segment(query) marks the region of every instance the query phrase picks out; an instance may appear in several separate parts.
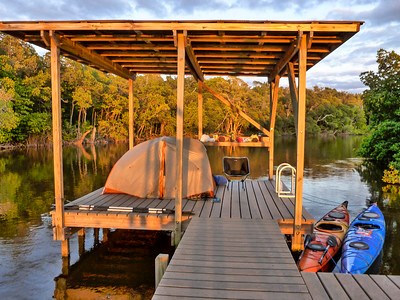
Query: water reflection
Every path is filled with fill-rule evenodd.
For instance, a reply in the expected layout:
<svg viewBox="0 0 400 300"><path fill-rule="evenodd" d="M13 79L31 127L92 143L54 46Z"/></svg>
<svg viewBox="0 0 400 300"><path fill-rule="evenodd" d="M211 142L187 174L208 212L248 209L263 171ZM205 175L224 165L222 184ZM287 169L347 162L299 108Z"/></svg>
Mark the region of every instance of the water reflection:
<svg viewBox="0 0 400 300"><path fill-rule="evenodd" d="M6 299L50 299L55 291L53 279L62 273L62 262L60 256L60 243L52 239L51 221L47 214L54 201L52 153L50 149L41 148L0 152L0 278L1 298ZM304 207L317 218L321 216L329 209L346 200L350 202L349 207L352 218L366 206L370 200L377 201L386 218L387 230L386 242L384 247L383 264L380 272L386 274L400 274L400 256L398 224L400 224L400 197L397 192L383 191L380 182L380 174L373 166L363 165L361 160L356 157L355 150L360 146L361 137L344 137L342 138L317 138L307 139L306 146L304 192ZM127 149L126 143L116 145L103 145L81 149L74 147L64 147L64 176L65 196L66 200L72 200L103 186L109 172L116 161ZM252 179L268 175L268 151L264 148L249 148L209 147L208 152L214 174L222 174L222 159L223 155L248 156L250 160ZM275 156L275 165L284 162L294 164L296 156L295 152L296 144L293 138L276 139ZM79 239L75 236L71 241L71 267L67 277L69 284L74 282L72 277L82 278L89 273L75 271L79 267L72 267L79 259ZM133 281L143 282L148 280L148 287L153 288L154 278L141 269L137 274L145 277L133 279L129 284L138 287ZM90 259L91 251L79 264L88 266L95 265L99 259ZM86 248L94 247L92 233L86 233ZM95 248L93 257L104 257L96 254L99 249ZM149 251L151 260L152 267L154 263L153 254ZM142 257L140 251L136 257Z"/></svg>
<svg viewBox="0 0 400 300"><path fill-rule="evenodd" d="M54 297L57 299L88 299L116 298L121 299L151 299L154 292L154 260L159 253L164 253L172 256L174 249L170 246L171 238L166 232L138 231L119 230L109 233L107 241L99 244L93 236L92 230L88 230L86 234L90 236L87 244L93 243L93 247L89 251L81 253L79 260L74 264L69 267L69 259L63 259L62 273L55 278L55 284ZM84 247L81 239L80 247Z"/></svg>

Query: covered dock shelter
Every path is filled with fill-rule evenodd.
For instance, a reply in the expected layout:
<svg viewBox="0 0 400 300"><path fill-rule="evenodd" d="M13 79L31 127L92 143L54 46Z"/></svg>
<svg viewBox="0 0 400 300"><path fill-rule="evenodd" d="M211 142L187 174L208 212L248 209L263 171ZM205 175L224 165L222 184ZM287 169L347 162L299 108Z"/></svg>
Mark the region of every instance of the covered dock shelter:
<svg viewBox="0 0 400 300"><path fill-rule="evenodd" d="M88 65L99 70L120 76L128 80L129 88L129 147L133 148L133 82L138 74L169 74L177 76L177 143L177 194L174 204L174 231L175 245L180 242L182 230L182 158L184 109L184 77L191 74L198 81L199 137L202 133L202 91L207 90L227 105L237 110L240 114L268 137L269 157L269 179L273 181L274 171L274 130L278 101L279 82L282 77L288 78L294 112L297 140L296 184L295 190L292 250L299 250L303 247L301 230L303 217L302 197L303 187L306 101L306 72L358 32L363 22L357 21L148 21L94 21L85 20L81 21L14 21L0 22L0 31L51 51L52 106L55 192L54 239L62 241L62 256L68 255L69 251L68 241L69 227L65 222L62 151L61 97L60 82L60 59L61 55ZM267 78L271 86L270 103L269 128L264 128L218 93L207 86L204 82L206 76L246 76Z"/></svg>

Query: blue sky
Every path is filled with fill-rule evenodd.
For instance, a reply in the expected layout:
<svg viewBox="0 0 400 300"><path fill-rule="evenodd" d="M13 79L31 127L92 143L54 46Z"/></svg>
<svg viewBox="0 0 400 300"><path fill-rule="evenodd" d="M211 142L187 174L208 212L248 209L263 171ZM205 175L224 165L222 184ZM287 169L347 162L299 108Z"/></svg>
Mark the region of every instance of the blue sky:
<svg viewBox="0 0 400 300"><path fill-rule="evenodd" d="M365 88L359 79L360 72L376 70L376 54L378 49L393 50L400 54L400 0L309 0L305 1L295 0L179 0L172 1L162 0L0 0L0 21L21 20L79 20L83 19L122 20L271 20L347 20L366 21L359 33L308 72L307 79L308 88L317 85L322 87L326 86L350 92L362 92Z"/></svg>

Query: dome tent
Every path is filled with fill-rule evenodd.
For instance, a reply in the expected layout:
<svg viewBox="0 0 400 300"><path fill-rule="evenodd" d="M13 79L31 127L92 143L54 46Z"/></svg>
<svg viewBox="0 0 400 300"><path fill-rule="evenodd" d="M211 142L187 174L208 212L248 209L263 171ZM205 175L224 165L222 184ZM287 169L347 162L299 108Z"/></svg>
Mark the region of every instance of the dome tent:
<svg viewBox="0 0 400 300"><path fill-rule="evenodd" d="M176 166L178 165L176 159L176 138L172 137L162 137L144 142L137 145L123 155L116 163L112 169L107 179L103 192L104 194L111 193L122 193L144 198L150 198L171 199L176 197ZM183 145L183 198L191 198L204 195L212 197L214 193L215 184L205 147L200 141L193 139L185 138Z"/></svg>

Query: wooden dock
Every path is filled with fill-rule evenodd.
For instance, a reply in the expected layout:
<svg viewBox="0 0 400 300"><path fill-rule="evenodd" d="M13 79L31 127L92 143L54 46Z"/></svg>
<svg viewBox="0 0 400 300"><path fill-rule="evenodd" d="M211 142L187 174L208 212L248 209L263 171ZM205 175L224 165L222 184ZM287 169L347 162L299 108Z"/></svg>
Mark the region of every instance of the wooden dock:
<svg viewBox="0 0 400 300"><path fill-rule="evenodd" d="M123 194L102 194L102 188L95 191L65 205L64 218L65 226L69 228L103 228L161 230L174 231L174 213L175 203L174 199L143 199ZM274 183L268 180L247 180L243 189L242 184L235 181L226 186L217 186L215 198L194 199L184 199L182 204L183 210L182 222L184 230L192 218L255 219L272 219L277 221L283 234L293 234L294 202L292 198L281 198L276 195ZM304 210L302 232L311 234L314 219L308 212ZM165 210L163 213L153 213L149 209Z"/></svg>
<svg viewBox="0 0 400 300"><path fill-rule="evenodd" d="M203 219L197 218L192 220L170 262L166 272L157 288L153 299L273 299L310 299L308 290L298 270L284 237L280 232L278 224L274 220L268 219L237 219L211 218Z"/></svg>
<svg viewBox="0 0 400 300"><path fill-rule="evenodd" d="M193 219L187 229L183 238L169 264L167 270L157 288L153 300L172 299L301 299L358 299L400 299L400 276L335 274L331 273L313 273L299 272L283 236L279 232L279 228L274 220L246 219Z"/></svg>

